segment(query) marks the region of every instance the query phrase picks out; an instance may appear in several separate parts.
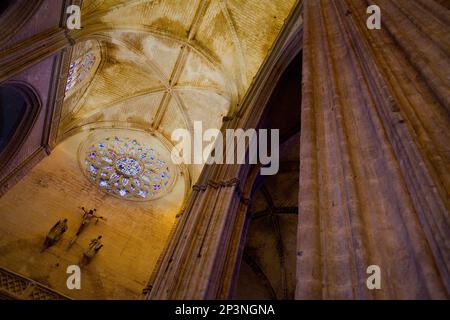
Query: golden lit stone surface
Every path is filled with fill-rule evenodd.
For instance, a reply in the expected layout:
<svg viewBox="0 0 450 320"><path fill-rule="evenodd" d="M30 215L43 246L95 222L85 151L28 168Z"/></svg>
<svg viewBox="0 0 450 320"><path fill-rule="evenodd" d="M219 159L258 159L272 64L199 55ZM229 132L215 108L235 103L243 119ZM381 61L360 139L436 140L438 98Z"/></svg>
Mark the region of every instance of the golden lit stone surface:
<svg viewBox="0 0 450 320"><path fill-rule="evenodd" d="M70 36L76 41L72 51L72 63L88 50L97 58L85 79L67 91L61 113L57 148L22 180L0 199L0 265L41 283L73 298L118 299L138 298L156 265L176 220L175 216L181 212L193 185L201 173L202 165L191 165L179 169L179 174L172 189L160 199L144 202L134 202L112 197L87 180L81 171L77 157L77 150L92 132L103 132L116 128L145 131L153 135L170 150L170 138L173 130L181 128L191 130L195 121L202 121L204 129L221 127L223 117L235 115L261 65L268 54L295 1L249 0L245 1L199 0L180 1L176 0L155 1L151 0L83 0L82 30L70 32ZM66 287L66 266L77 263L89 240L103 234L104 247L91 265L83 272L82 291L69 291ZM65 250L81 219L81 206L96 208L108 221L90 225L70 250ZM69 218L69 229L60 243L43 253L38 253L46 233L55 222L64 217Z"/></svg>
<svg viewBox="0 0 450 320"><path fill-rule="evenodd" d="M0 200L0 265L39 282L73 298L92 299L137 299L149 278L170 233L184 198L185 182L180 178L169 194L159 199L148 202L134 202L116 198L102 192L93 184L89 182L80 170L76 152L80 142L87 138L87 133L80 133L61 143L50 156L41 162L22 180ZM69 265L78 264L83 252L87 247L90 240L102 234L104 246L92 263L82 269L82 290L68 290L66 286L67 275L65 270ZM69 228L59 243L42 253L40 251L46 234L55 223L61 218L68 218ZM80 236L74 245L67 251L69 242L76 232L82 216L81 206L97 209L98 214L105 217L107 221L92 222Z"/></svg>

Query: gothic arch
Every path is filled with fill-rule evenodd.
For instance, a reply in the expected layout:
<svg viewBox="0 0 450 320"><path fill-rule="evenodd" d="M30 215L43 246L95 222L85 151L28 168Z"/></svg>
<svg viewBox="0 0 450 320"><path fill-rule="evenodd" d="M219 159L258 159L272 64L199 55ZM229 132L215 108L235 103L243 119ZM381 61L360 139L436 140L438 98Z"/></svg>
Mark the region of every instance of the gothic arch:
<svg viewBox="0 0 450 320"><path fill-rule="evenodd" d="M2 133L4 136L4 142L2 146L0 143L0 169L2 169L21 148L33 127L42 105L38 95L32 87L26 83L22 82L7 82L0 85L0 119L7 116L12 117L4 120L12 121L13 125ZM15 117L5 108L13 109L17 107L22 108L18 112ZM14 105L10 105L12 100Z"/></svg>

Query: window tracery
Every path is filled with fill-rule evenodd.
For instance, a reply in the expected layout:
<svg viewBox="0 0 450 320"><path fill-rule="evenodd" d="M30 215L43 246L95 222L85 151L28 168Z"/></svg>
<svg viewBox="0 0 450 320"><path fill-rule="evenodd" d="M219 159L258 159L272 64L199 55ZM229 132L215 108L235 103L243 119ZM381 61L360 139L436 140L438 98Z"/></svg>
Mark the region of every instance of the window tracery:
<svg viewBox="0 0 450 320"><path fill-rule="evenodd" d="M70 64L69 69L66 87L66 92L70 91L73 88L79 83L81 83L88 75L90 70L94 65L97 59L94 53L90 51L86 51L85 53Z"/></svg>
<svg viewBox="0 0 450 320"><path fill-rule="evenodd" d="M168 188L173 180L171 171L169 166L153 148L133 138L114 136L116 137L106 137L90 145L84 156L84 171L90 180L104 191L114 196L125 199L132 200L148 200L153 199L158 196Z"/></svg>

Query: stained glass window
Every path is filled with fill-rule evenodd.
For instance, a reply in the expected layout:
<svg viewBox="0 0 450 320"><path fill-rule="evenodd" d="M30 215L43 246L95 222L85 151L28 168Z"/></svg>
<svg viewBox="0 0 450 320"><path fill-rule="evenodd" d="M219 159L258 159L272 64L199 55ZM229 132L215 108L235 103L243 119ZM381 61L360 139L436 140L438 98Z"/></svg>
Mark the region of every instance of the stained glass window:
<svg viewBox="0 0 450 320"><path fill-rule="evenodd" d="M91 145L84 155L84 168L85 172L91 181L106 192L117 197L132 200L149 200L155 198L168 188L172 181L170 169L166 161L162 160L156 151L150 147L141 143L136 139L120 137L107 137Z"/></svg>
<svg viewBox="0 0 450 320"><path fill-rule="evenodd" d="M76 85L84 80L88 75L90 70L95 63L97 57L91 52L89 51L84 53L81 57L78 58L70 64L69 71L66 88L66 92L72 89Z"/></svg>

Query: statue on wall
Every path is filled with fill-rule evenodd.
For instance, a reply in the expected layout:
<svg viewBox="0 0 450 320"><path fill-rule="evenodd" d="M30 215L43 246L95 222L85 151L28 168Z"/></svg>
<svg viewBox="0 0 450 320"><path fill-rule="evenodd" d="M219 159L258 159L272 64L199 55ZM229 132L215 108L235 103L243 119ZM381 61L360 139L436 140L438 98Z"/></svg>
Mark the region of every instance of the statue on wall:
<svg viewBox="0 0 450 320"><path fill-rule="evenodd" d="M59 220L50 230L46 236L46 238L42 249L41 252L45 251L47 249L52 246L57 242L59 241L62 236L66 231L68 227L67 223L68 219L62 219L64 220Z"/></svg>
<svg viewBox="0 0 450 320"><path fill-rule="evenodd" d="M82 261L81 259L80 265L83 266L89 264L91 261L93 259L103 246L101 242L102 237L101 235L96 238L91 240L89 246L89 247L83 254Z"/></svg>
<svg viewBox="0 0 450 320"><path fill-rule="evenodd" d="M76 233L76 236L79 236L85 228L88 224L89 225L92 220L92 219L96 219L95 225L96 224L97 224L99 220L100 219L104 221L106 221L106 219L105 218L101 216L98 216L94 213L96 213L96 209L95 208L88 211L83 207L81 208L84 212L82 219L82 221Z"/></svg>
<svg viewBox="0 0 450 320"><path fill-rule="evenodd" d="M95 222L96 225L100 219L101 220L106 221L106 218L96 215L97 210L95 208L88 211L83 207L81 207L84 213L83 212L82 220L79 226L75 235L70 242L69 245L68 250L74 244L78 237L91 222L93 219L97 220Z"/></svg>

